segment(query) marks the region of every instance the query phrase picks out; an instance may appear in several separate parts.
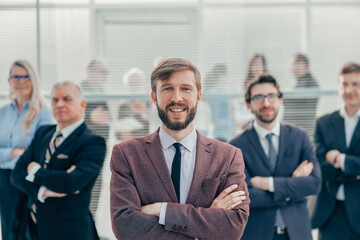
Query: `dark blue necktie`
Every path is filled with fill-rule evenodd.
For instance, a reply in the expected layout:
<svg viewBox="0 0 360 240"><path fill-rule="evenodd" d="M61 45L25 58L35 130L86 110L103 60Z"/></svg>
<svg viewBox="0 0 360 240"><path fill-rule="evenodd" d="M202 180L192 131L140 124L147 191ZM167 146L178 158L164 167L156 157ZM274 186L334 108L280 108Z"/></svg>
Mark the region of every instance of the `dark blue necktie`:
<svg viewBox="0 0 360 240"><path fill-rule="evenodd" d="M269 156L268 158L271 165L274 171L275 171L276 166L277 162L277 152L274 146L272 139L273 134L272 133L268 133L270 134L266 135L266 139L268 140L269 144ZM282 217L281 213L279 209L276 210L275 222L275 226L280 228L283 229L286 227L285 223Z"/></svg>
<svg viewBox="0 0 360 240"><path fill-rule="evenodd" d="M172 145L176 148L176 152L173 161L172 165L171 176L176 193L178 200L179 203L180 201L180 183L181 165L181 153L180 148L181 144L179 143L175 143Z"/></svg>

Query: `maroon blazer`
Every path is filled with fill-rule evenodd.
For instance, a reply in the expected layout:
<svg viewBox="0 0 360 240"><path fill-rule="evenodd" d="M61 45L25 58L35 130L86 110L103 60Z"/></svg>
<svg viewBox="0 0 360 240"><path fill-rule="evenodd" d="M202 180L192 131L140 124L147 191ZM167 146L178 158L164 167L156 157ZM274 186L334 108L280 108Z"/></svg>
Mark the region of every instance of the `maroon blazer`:
<svg viewBox="0 0 360 240"><path fill-rule="evenodd" d="M247 187L245 182L244 165L242 154L239 149L222 142L206 138L198 133L197 143L196 162L193 179L186 204L178 204L177 198L163 153L158 132L158 131L148 136L129 140L114 146L110 165L112 173L110 187L111 197L110 201L113 232L118 239L164 239L168 240L175 239L213 239L240 240L248 219L250 202ZM222 190L233 184L239 184L238 190L245 190L247 199L243 203L230 210L208 208ZM165 225L160 225L158 217L141 213L141 206L156 202L168 202L165 220Z"/></svg>

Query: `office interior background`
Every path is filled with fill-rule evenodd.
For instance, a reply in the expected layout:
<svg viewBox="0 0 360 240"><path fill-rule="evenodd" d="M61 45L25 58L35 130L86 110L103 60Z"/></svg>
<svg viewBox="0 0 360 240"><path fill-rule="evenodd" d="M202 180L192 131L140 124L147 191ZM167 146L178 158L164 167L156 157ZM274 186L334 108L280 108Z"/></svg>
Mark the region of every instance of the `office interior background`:
<svg viewBox="0 0 360 240"><path fill-rule="evenodd" d="M225 100L229 103L232 119L235 123L232 130L233 136L241 132L242 124L252 118L244 114L243 85L251 55L258 53L264 54L267 60L269 72L277 78L284 93L284 99L290 101L294 99L299 101L281 112L281 118L298 121L300 115L309 124L304 126L311 136L313 124L316 117L339 108L342 103L337 94L337 76L342 65L350 61L360 62L360 0L160 0L0 0L0 101L1 105L8 102L8 86L9 68L14 60L21 59L29 60L39 73L41 88L49 100L50 90L55 82L68 80L80 83L86 78L86 68L91 59L102 58L106 60L108 67L107 80L104 84L104 91L96 94L86 93L88 102L102 100L106 100L111 110L110 133L107 158L103 168L103 179L100 202L96 216L98 230L101 235L112 239L109 209L109 181L110 177L109 162L112 146L120 140L115 133L127 127L118 123L119 107L123 101L139 100L150 102L150 74L157 59L167 57L181 57L190 60L200 69L203 81L216 64L224 64L227 70L226 78L216 87L217 91L207 91L206 86L203 90L203 102L208 103L199 108L196 125L207 136L214 137L214 117L210 114L213 102ZM319 85L318 89L295 89L296 81L291 71L291 57L296 53L304 53L310 58L310 70ZM123 76L126 71L135 67L141 69L144 74L143 81L137 82L138 88L129 89L123 81ZM150 107L148 117L150 125L149 132L154 131L159 125L154 107ZM300 107L303 99L316 99L312 114ZM216 118L223 118L220 113Z"/></svg>

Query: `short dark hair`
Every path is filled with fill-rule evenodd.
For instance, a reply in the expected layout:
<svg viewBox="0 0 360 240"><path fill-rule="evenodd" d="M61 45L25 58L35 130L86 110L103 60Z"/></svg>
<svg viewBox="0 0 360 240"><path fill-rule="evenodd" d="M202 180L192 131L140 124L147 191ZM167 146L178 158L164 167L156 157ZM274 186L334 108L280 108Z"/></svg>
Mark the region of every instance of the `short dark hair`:
<svg viewBox="0 0 360 240"><path fill-rule="evenodd" d="M339 76L340 75L341 75L353 73L360 73L360 65L358 63L354 62L350 62L348 63L347 63L341 68Z"/></svg>
<svg viewBox="0 0 360 240"><path fill-rule="evenodd" d="M185 59L179 58L169 58L160 62L155 68L151 74L151 87L153 92L156 93L156 81L159 80L164 81L169 79L173 73L179 72L185 70L189 70L193 72L194 73L196 82L197 90L201 90L201 76L199 71L194 64L193 64L189 61Z"/></svg>
<svg viewBox="0 0 360 240"><path fill-rule="evenodd" d="M251 91L254 86L260 84L266 83L270 83L274 85L274 86L277 90L279 94L280 99L281 98L283 97L283 93L281 92L280 87L277 81L272 75L264 74L262 75L261 75L257 78L251 81L250 82L247 86L245 94L245 99L247 103L250 103L251 101Z"/></svg>
<svg viewBox="0 0 360 240"><path fill-rule="evenodd" d="M305 67L309 68L309 61L308 57L304 54L300 53L298 53L294 55L294 61L297 62L302 62L307 66Z"/></svg>

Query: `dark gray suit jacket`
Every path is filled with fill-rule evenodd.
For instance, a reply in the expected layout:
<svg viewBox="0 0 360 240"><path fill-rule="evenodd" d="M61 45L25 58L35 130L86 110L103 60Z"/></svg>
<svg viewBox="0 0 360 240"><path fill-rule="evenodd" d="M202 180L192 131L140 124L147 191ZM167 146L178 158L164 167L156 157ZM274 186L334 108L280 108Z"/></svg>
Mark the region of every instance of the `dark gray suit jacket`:
<svg viewBox="0 0 360 240"><path fill-rule="evenodd" d="M360 121L359 121L353 134L349 148L346 147L345 130L344 119L340 116L339 111L331 113L322 117L317 120L315 134L316 154L321 166L323 181L322 188L317 200L312 220L313 228L320 228L330 216L334 209L336 201L336 196L338 189L341 184L344 184L345 201L344 202L348 218L354 231L360 233L360 148ZM339 169L334 167L326 161L325 157L327 152L332 149L336 149L346 154L345 163L345 172Z"/></svg>
<svg viewBox="0 0 360 240"><path fill-rule="evenodd" d="M35 175L34 182L30 182L24 179L27 175L27 167L30 162L38 162L42 166L44 165L46 149L56 129L56 125L50 125L39 127L31 144L20 158L13 171L11 180L14 185L29 196L29 204L35 202L36 206L36 234L39 240L87 239L85 240L99 239L92 216L89 210L89 206L92 188L102 166L104 160L106 147L104 139L96 135L83 123L71 133L57 149L52 156L48 168L40 168ZM48 189L55 192L68 194L64 197L48 197L43 204L37 200L37 196L40 186L44 186ZM65 172L74 164L77 168L71 173ZM79 189L78 195L73 193Z"/></svg>
<svg viewBox="0 0 360 240"><path fill-rule="evenodd" d="M158 131L148 136L129 140L114 146L112 154L111 165L112 174L110 187L111 199L111 214L113 231L118 239L127 239L131 240L142 239L162 239L166 240L177 239L214 239L239 240L245 227L249 213L249 199L245 179L243 158L240 150L226 143L206 138L198 133L195 169L191 186L186 204L179 204L177 198L163 153L158 132ZM246 192L247 200L231 210L215 209L209 208L213 200L227 187L235 183L239 185L238 189ZM165 220L165 225L160 225L158 217L141 213L141 206L156 202L168 202Z"/></svg>
<svg viewBox="0 0 360 240"><path fill-rule="evenodd" d="M286 225L288 234L291 240L305 240L312 239L310 220L306 204L306 196L316 194L320 191L321 181L320 167L315 157L313 147L306 133L302 130L294 126L281 123L280 134L279 151L277 165L274 171L267 158L263 149L256 131L253 127L231 141L230 144L242 149L245 163L246 180L248 185L251 203L249 220L244 232L242 239L247 240L269 240L273 239L276 209L280 209L282 215ZM274 192L271 192L253 188L250 183L250 178L255 176L274 177ZM314 164L314 168L311 174L306 177L292 177L293 172L305 159Z"/></svg>

